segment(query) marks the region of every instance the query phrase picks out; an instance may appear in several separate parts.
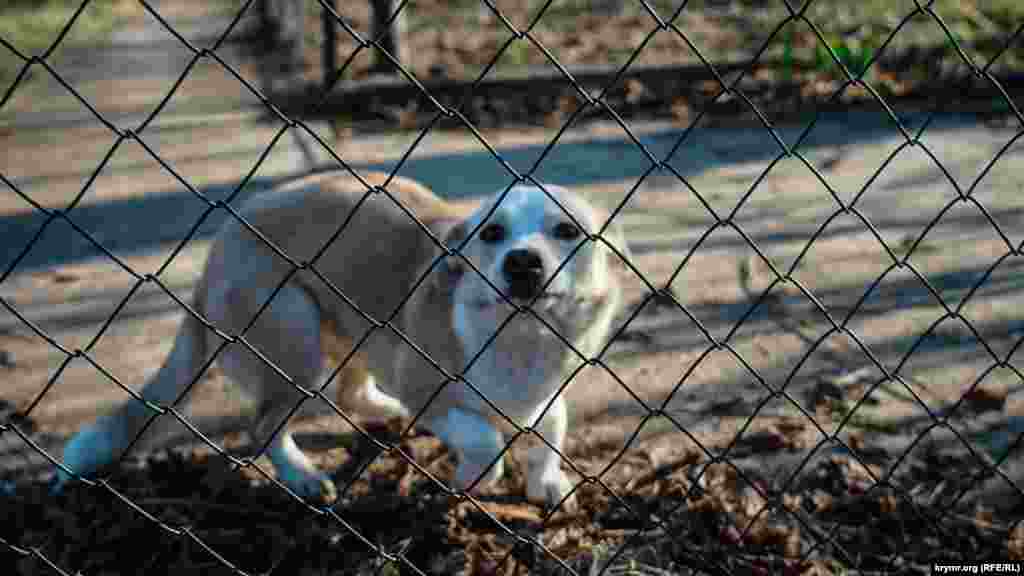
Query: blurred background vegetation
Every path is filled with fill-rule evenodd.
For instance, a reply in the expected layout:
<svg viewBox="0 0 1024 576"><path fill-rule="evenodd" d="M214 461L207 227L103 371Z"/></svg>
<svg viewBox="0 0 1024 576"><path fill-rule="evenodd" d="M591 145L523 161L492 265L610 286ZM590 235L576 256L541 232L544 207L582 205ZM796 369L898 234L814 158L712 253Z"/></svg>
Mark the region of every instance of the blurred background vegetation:
<svg viewBox="0 0 1024 576"><path fill-rule="evenodd" d="M557 0L553 2L510 0L495 0L501 18L480 0L411 0L405 4L403 43L411 61L404 63L419 75L439 67L452 77L472 77L479 73L512 36L504 20L521 29L533 23L541 8L545 12L530 32L563 64L624 64L641 44L645 45L636 63L660 64L696 60L696 54L677 34L665 30L645 40L657 24L650 11L665 19L680 11L673 23L705 56L715 61L752 55L791 13L782 0L689 0ZM949 60L948 66L957 66L958 57L950 38L929 14L919 14L902 23L919 6L912 0L809 0L803 14L821 31L824 40L849 68L861 68L902 22L901 30L885 50L888 55L915 45L933 60ZM144 10L136 0L90 0L80 12L81 0L5 0L0 6L0 82L9 83L25 63L9 47L26 56L43 54L77 12L78 16L53 55L103 43L121 17ZM1017 0L938 0L924 4L942 19L953 39L981 59L995 56L1024 20L1024 3ZM784 25L761 57L809 64L822 71L838 73L821 40L803 21ZM529 41L516 41L505 48L498 63L499 70L551 65L548 57ZM308 0L305 26L311 69L318 68L323 38L320 3ZM369 2L346 2L338 6L347 23L361 33L370 31ZM1024 40L1017 38L999 61L1001 66L1018 67L1024 57ZM357 78L372 71L372 57L360 55L347 70L348 78ZM338 33L338 61L344 61L359 44L342 30ZM216 0L226 9L241 7L242 0Z"/></svg>
<svg viewBox="0 0 1024 576"><path fill-rule="evenodd" d="M0 49L0 82L4 83L3 89L16 76L24 65L24 60L11 51L11 47L27 57L44 54L76 14L78 14L64 39L53 52L57 57L64 52L102 43L110 34L119 18L127 11L139 5L129 0L92 0L81 10L82 0L5 0L0 5L0 37L3 45Z"/></svg>

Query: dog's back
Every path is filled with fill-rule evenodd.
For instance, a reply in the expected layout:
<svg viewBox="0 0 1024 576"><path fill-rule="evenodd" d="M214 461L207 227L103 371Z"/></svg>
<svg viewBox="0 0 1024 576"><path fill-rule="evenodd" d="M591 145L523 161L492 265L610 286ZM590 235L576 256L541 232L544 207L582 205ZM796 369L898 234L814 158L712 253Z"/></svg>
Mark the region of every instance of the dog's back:
<svg viewBox="0 0 1024 576"><path fill-rule="evenodd" d="M405 324L407 317L399 312L402 305L417 306L409 301L435 297L430 283L419 281L442 251L428 233L440 240L447 225L462 220L480 203L476 200L452 203L444 201L413 180L376 173L362 175L363 181L334 172L304 177L247 203L239 210L244 220L296 263L310 262L313 269L296 271L289 282L302 287L316 302L321 315L322 349L328 357L340 362L370 332L339 377L338 395L365 379L368 371L386 388L399 385L396 354L417 354L389 327L374 328L375 323L388 322L406 335L418 332ZM275 284L282 282L295 267L233 218L222 230L210 255L210 265ZM419 318L445 333L444 323L450 324L445 305L426 306L427 314L438 314L437 318ZM238 267L238 259L258 255L258 261ZM437 357L447 370L455 370L453 359ZM367 185L385 187L387 193L368 190ZM428 342L416 342L417 347L430 347Z"/></svg>

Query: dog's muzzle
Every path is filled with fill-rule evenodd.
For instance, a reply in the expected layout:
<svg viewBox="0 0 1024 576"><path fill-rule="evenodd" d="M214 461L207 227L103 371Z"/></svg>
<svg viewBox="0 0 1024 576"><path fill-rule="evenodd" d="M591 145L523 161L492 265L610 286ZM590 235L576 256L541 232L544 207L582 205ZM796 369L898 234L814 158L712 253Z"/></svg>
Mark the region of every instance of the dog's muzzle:
<svg viewBox="0 0 1024 576"><path fill-rule="evenodd" d="M532 299L540 293L543 286L545 276L543 261L539 254L529 249L515 249L506 254L502 268L503 276L507 283L510 297L516 299Z"/></svg>

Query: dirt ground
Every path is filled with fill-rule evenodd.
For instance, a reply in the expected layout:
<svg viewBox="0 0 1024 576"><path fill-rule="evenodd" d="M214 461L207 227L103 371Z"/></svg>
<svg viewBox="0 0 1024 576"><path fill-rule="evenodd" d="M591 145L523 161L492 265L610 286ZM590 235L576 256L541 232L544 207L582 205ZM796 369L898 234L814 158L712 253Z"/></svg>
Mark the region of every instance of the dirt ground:
<svg viewBox="0 0 1024 576"><path fill-rule="evenodd" d="M808 125L696 127L669 121L629 123L630 135L614 123L592 123L564 133L536 169L538 177L573 188L620 214L633 255L621 273L627 288L626 328L604 357L612 371L588 366L568 390L573 422L564 466L579 481L580 513L552 515L520 501L523 439L511 449L508 479L475 503L445 493L452 466L437 440L397 426L372 429L373 435L398 448L384 453L327 407L309 401L299 440L346 490L332 511L312 510L280 491L266 458L238 472L184 429L178 448L131 456L96 488L79 484L57 499L44 492L49 466L36 447L56 456L66 435L128 396L114 380L136 390L167 353L182 313L175 301L141 275L153 273L182 300L188 296L221 211L168 263L168 257L204 211L194 192L223 199L252 171L241 197L262 193L273 180L302 170L302 155L282 126L245 112L200 113L211 96L239 103L250 96L225 93L229 78L207 63L195 69L218 80L185 84L137 142L115 140L101 124L6 125L0 172L12 185L0 195L0 425L0 474L15 484L0 502L14 520L0 530L0 562L10 557L21 574L45 573L51 562L68 572L119 573L127 568L183 573L222 571L317 573L428 573L553 573L568 566L580 573L750 573L837 573L853 569L925 573L933 562L986 558L1024 559L1024 529L1019 522L1024 475L1019 438L1024 430L1018 348L1024 336L1019 277L1024 178L1015 167L1020 126L992 129L969 115L898 111L910 134L928 124L913 146L883 113L869 111L825 115L805 134ZM332 141L334 152L358 170L395 168L448 196L491 192L512 179L472 133L437 130L425 136L403 132ZM229 425L205 431L233 454L248 450L245 400L215 370L200 384L190 417L225 416ZM483 136L515 170L530 171L557 133L549 128L484 131ZM26 200L51 209L63 207L89 184L70 217L92 240L57 220L36 236L46 219ZM153 546L125 551L125 542L142 534ZM172 79L182 62L170 58L165 65ZM112 86L89 82L91 98ZM778 142L796 147L802 156L787 155ZM551 555L517 538L537 539ZM327 125L311 126L330 141ZM118 258L103 256L93 239Z"/></svg>

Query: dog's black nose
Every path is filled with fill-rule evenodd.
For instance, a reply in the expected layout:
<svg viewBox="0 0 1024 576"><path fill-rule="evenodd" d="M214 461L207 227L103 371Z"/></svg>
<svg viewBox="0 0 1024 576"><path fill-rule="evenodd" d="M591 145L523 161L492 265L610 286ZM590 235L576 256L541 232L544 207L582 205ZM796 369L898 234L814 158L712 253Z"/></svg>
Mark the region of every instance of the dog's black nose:
<svg viewBox="0 0 1024 576"><path fill-rule="evenodd" d="M503 274L509 286L510 296L514 298L524 299L533 298L540 292L544 278L544 269L543 262L539 254L531 250L525 249L516 249L507 253L503 265Z"/></svg>

